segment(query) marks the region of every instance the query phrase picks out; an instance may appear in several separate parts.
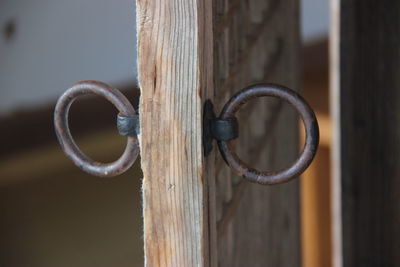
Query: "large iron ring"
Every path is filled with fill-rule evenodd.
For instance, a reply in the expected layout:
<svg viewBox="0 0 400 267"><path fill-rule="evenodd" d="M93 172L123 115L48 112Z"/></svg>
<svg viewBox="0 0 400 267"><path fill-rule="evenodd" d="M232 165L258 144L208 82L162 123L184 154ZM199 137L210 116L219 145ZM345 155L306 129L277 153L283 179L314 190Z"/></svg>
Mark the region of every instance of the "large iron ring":
<svg viewBox="0 0 400 267"><path fill-rule="evenodd" d="M93 175L104 177L110 177L118 175L130 168L136 159L139 153L139 148L137 136L128 136L125 150L119 159L110 163L105 163L97 162L86 156L78 147L74 141L69 129L68 120L68 114L70 107L74 100L80 96L89 94L93 94L104 97L113 104L119 111L119 116L131 117L135 116L135 110L125 96L118 90L98 81L83 81L75 84L70 88L58 99L54 113L54 120L56 135L61 146L66 155L81 169Z"/></svg>
<svg viewBox="0 0 400 267"><path fill-rule="evenodd" d="M245 104L254 98L268 96L280 98L290 103L299 112L305 126L306 134L306 141L302 152L295 162L289 167L279 171L261 172L250 167L239 158L233 149L232 144L233 141L218 141L219 150L227 163L231 168L235 170L237 174L252 182L263 184L278 184L286 182L300 175L311 163L316 153L319 142L319 130L317 121L314 112L303 98L296 92L290 89L280 85L270 84L260 84L247 87L233 96L225 105L221 112L219 119L234 119L237 111Z"/></svg>

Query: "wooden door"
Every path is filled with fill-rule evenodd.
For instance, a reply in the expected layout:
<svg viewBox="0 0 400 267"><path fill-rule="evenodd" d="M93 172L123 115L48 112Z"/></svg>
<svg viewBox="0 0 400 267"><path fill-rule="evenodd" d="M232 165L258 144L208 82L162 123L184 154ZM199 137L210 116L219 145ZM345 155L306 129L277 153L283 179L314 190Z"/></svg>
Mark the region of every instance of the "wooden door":
<svg viewBox="0 0 400 267"><path fill-rule="evenodd" d="M141 148L141 162L144 175L143 184L143 203L144 233L146 266L300 266L299 229L299 190L297 181L275 186L265 186L250 184L234 174L224 163L216 148L206 158L203 154L202 133L202 111L205 100L211 99L218 112L231 95L247 85L257 82L275 82L297 89L299 84L299 21L297 0L161 0L137 0L138 65L139 69L141 126L140 144ZM241 136L236 142L236 150L245 160L265 169L279 169L296 157L298 149L298 123L296 113L286 105L276 101L250 106L239 114Z"/></svg>

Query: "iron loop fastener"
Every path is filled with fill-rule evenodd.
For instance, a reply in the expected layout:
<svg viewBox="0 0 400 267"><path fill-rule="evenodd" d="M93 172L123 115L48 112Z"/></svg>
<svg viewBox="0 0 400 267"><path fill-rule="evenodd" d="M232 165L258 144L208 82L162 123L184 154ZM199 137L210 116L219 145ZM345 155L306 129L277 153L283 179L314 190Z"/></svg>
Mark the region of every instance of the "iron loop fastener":
<svg viewBox="0 0 400 267"><path fill-rule="evenodd" d="M296 92L283 86L274 84L256 84L248 87L235 94L224 106L217 120L236 121L235 114L240 108L254 98L267 96L276 97L285 100L294 107L298 111L305 126L306 134L306 138L304 147L300 155L290 167L279 171L266 171L262 172L252 168L238 157L233 148L233 140L226 141L214 135L217 140L219 149L226 163L239 175L252 182L268 185L278 184L286 182L298 176L305 171L312 161L316 153L319 142L319 130L317 121L314 112L303 98Z"/></svg>
<svg viewBox="0 0 400 267"><path fill-rule="evenodd" d="M54 120L56 135L61 146L66 155L80 168L84 171L96 176L107 177L112 177L121 174L131 167L139 153L139 148L137 136L137 132L131 124L139 118L134 109L126 97L118 90L98 81L82 81L75 84L70 88L58 99L54 113ZM97 162L86 156L79 148L74 141L69 129L68 118L68 113L71 105L79 96L92 94L104 97L113 104L119 111L117 122L119 131L121 135L127 136L127 144L125 150L119 159L110 163L105 163Z"/></svg>

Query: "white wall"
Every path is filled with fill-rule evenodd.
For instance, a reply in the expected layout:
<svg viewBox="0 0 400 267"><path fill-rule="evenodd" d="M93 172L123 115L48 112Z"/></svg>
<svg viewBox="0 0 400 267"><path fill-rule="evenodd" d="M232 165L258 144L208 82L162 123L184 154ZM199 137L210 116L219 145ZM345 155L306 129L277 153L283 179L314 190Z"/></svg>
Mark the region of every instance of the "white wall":
<svg viewBox="0 0 400 267"><path fill-rule="evenodd" d="M14 20L16 25L16 34L11 40L7 41L2 33L0 37L0 115L22 107L30 107L52 102L69 86L76 81L87 79L94 79L103 81L115 86L134 82L136 78L135 29L135 21L134 0L120 0L116 1L106 0L0 0L0 28L4 26L10 19Z"/></svg>
<svg viewBox="0 0 400 267"><path fill-rule="evenodd" d="M0 0L0 27L4 27L8 20L14 20L16 25L16 34L9 42L0 34L0 116L22 107L27 108L53 102L63 91L76 81L87 79L101 80L116 87L136 82L135 25L135 0ZM303 37L306 42L311 41L327 34L328 28L328 0L302 0L301 19Z"/></svg>

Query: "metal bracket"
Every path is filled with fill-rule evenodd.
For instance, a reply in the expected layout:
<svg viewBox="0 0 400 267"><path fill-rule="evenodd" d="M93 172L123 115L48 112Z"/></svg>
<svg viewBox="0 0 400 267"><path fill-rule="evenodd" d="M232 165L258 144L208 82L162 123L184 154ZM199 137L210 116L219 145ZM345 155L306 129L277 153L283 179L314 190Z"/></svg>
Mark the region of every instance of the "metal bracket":
<svg viewBox="0 0 400 267"><path fill-rule="evenodd" d="M129 117L118 114L117 119L117 128L121 136L136 136L141 133L140 132L140 124L139 115L136 115Z"/></svg>
<svg viewBox="0 0 400 267"><path fill-rule="evenodd" d="M104 177L110 177L118 175L130 168L136 159L140 152L138 140L136 133L137 127L139 120L136 112L126 97L118 90L98 81L82 81L75 84L64 93L58 100L54 112L54 124L57 137L62 148L68 157L81 169L93 175ZM117 120L119 130L121 135L127 136L127 143L124 152L118 160L108 163L97 162L85 155L79 148L74 141L70 132L68 122L68 114L71 105L76 98L90 94L92 94L104 97L112 103L118 109L119 113Z"/></svg>
<svg viewBox="0 0 400 267"><path fill-rule="evenodd" d="M208 99L204 104L203 119L203 141L204 155L207 157L212 150L213 147L212 144L213 139L220 141L227 141L232 140L237 138L239 134L238 123L236 118L230 119L224 119L216 118L212 102Z"/></svg>

